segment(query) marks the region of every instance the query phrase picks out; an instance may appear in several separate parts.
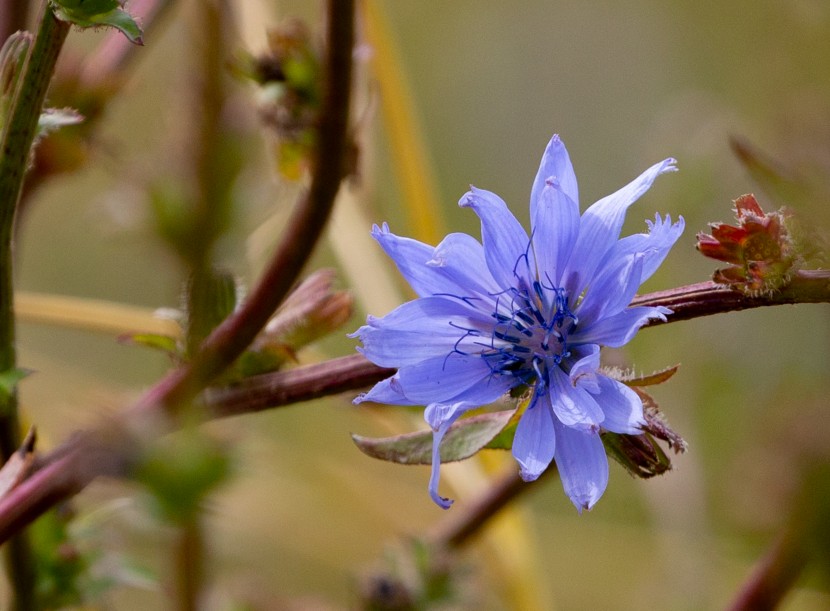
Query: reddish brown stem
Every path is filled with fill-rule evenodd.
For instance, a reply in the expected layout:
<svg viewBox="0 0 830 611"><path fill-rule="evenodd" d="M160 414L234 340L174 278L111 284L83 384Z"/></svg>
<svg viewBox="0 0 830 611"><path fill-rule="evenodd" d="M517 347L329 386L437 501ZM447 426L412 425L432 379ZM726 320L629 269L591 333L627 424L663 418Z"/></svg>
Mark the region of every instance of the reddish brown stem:
<svg viewBox="0 0 830 611"><path fill-rule="evenodd" d="M770 611L776 608L797 579L806 563L806 555L799 539L788 531L779 538L757 564L748 580L744 583L738 595L729 608L730 611Z"/></svg>
<svg viewBox="0 0 830 611"><path fill-rule="evenodd" d="M376 367L359 354L307 367L253 378L236 387L210 390L205 396L207 408L216 416L225 416L255 411L364 387L391 374L392 370ZM91 434L72 438L40 463L49 467L47 472L38 472L0 501L0 542L35 518L52 504L74 494L85 486L101 472L100 464L127 464L123 461L83 461ZM664 305L672 308L675 313L668 317L667 322L750 308L797 302L789 290L767 297L750 297L707 282L636 297L632 305ZM809 302L830 302L830 282L824 278L799 278L797 284L802 299ZM143 402L143 410L151 412L154 405L164 406L163 398L171 396L168 386L173 389L181 370L177 370L153 389ZM479 517L469 518L466 526L459 523L454 529L462 535L448 535L446 540L463 541L482 524ZM504 493L493 495L498 501L481 502L483 506L500 508L524 487L505 485ZM129 450L111 443L115 455L128 456ZM478 516L485 514L475 512L469 515Z"/></svg>
<svg viewBox="0 0 830 611"><path fill-rule="evenodd" d="M751 296L744 293L710 281L685 286L635 297L631 306L662 306L670 308L673 312L668 318L667 322L673 322L717 314L769 306L803 303L830 303L830 279L823 276L811 276L807 271L793 279L788 286L769 295ZM651 326L662 323L654 321Z"/></svg>
<svg viewBox="0 0 830 611"><path fill-rule="evenodd" d="M260 375L249 378L239 385L225 388L208 388L204 395L204 401L211 415L215 417L222 417L254 412L297 403L366 387L394 374L396 370L375 366L359 353L292 370Z"/></svg>

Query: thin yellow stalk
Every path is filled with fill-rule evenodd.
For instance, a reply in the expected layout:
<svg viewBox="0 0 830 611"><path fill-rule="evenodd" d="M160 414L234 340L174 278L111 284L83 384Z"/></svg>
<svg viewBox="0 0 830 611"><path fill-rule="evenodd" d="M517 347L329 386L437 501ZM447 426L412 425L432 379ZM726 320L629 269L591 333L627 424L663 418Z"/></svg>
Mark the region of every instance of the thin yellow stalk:
<svg viewBox="0 0 830 611"><path fill-rule="evenodd" d="M150 333L179 337L182 330L174 320L158 318L151 309L100 300L18 291L14 296L16 317L21 322L51 325L117 335L132 332Z"/></svg>

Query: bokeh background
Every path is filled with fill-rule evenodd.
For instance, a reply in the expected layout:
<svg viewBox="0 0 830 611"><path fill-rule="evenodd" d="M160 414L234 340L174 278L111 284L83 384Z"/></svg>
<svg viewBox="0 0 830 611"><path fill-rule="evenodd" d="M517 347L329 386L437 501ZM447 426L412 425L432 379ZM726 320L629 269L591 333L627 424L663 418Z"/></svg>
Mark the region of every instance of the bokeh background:
<svg viewBox="0 0 830 611"><path fill-rule="evenodd" d="M667 156L677 157L680 172L662 177L629 213L625 233L640 231L656 211L686 218L686 233L644 290L657 290L707 280L717 265L694 251L694 236L712 221L731 221L731 200L751 191L768 210L786 204L810 226L830 231L830 5L819 0L757 1L504 2L373 1L392 43L361 48L354 121L361 150L360 181L344 193L326 241L308 268L333 265L358 302L347 332L359 326L367 313L383 314L409 295L368 234L372 223L386 221L401 235L463 231L478 235L476 217L455 205L470 183L499 193L526 225L529 190L544 146L555 131L565 140L577 172L583 209ZM633 480L614 464L607 494L591 512L579 516L554 477L538 485L457 559L463 608L504 609L714 609L724 607L788 517L808 457L830 458L830 319L826 304L770 308L689 321L646 330L609 360L646 372L681 362L679 374L654 392L671 424L690 444L672 472L654 481ZM212 605L226 609L234 601L249 601L253 608L347 608L355 605L362 575L379 567L397 545L448 518L427 496L428 469L380 463L359 453L348 434L386 435L425 427L417 411L353 406L345 396L210 424L232 447L236 475L213 498L208 510ZM186 138L193 65L191 39L196 2L181 1L148 33L123 93L107 109L90 163L79 172L52 180L35 194L18 239L18 287L23 290L112 301L150 308L179 306L183 270L154 232L144 187L156 176L175 181L176 159ZM20 386L26 420L37 423L44 448L128 401L167 370L166 358L140 347L119 345L112 334L24 322L19 329L20 364L37 371ZM74 532L85 547L100 549L97 571L117 573L123 582L108 595L111 608L167 609L170 533L154 516L139 486L99 481L78 498ZM299 187L278 181L255 109L257 92L249 84L229 82L244 169L235 181L233 226L218 248L219 262L251 283L273 244ZM265 28L290 15L321 31L319 3L238 0L231 44L255 53L265 48ZM772 158L811 195L784 203L754 182L729 148L731 136L744 137ZM486 485L487 472L512 466L493 457L445 468L445 483L460 512ZM394 140L373 61L395 65L412 113L404 141ZM416 224L403 179L401 159L425 151L428 174L418 178L437 203L428 223ZM828 609L826 571L810 566L783 608ZM301 355L305 363L354 352L354 342L339 334ZM71 32L67 54L84 54L106 36L105 32Z"/></svg>

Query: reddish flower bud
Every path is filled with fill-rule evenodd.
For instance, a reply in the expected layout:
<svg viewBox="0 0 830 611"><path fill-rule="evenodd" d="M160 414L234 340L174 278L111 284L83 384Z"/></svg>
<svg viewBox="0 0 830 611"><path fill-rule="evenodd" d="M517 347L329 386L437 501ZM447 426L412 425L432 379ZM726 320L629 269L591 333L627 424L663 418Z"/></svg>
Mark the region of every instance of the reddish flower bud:
<svg viewBox="0 0 830 611"><path fill-rule="evenodd" d="M765 292L781 288L790 281L796 260L792 241L786 227L788 216L784 211L764 213L753 194L745 194L734 200L737 226L715 223L711 224L712 234L698 233L697 249L705 256L733 264L729 267L716 270L713 276L713 281L752 293Z"/></svg>

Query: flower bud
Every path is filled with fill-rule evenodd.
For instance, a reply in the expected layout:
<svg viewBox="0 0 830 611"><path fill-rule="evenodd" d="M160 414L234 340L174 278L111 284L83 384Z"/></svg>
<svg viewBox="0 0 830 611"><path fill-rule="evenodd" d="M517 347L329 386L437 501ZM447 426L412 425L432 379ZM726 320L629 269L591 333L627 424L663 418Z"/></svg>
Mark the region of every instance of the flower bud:
<svg viewBox="0 0 830 611"><path fill-rule="evenodd" d="M698 233L696 248L705 256L733 264L729 267L716 270L713 276L714 281L751 294L765 293L782 288L787 285L796 269L798 258L787 226L790 216L783 210L770 213L763 212L753 194L745 194L734 200L737 226L715 223L711 224L712 234Z"/></svg>

